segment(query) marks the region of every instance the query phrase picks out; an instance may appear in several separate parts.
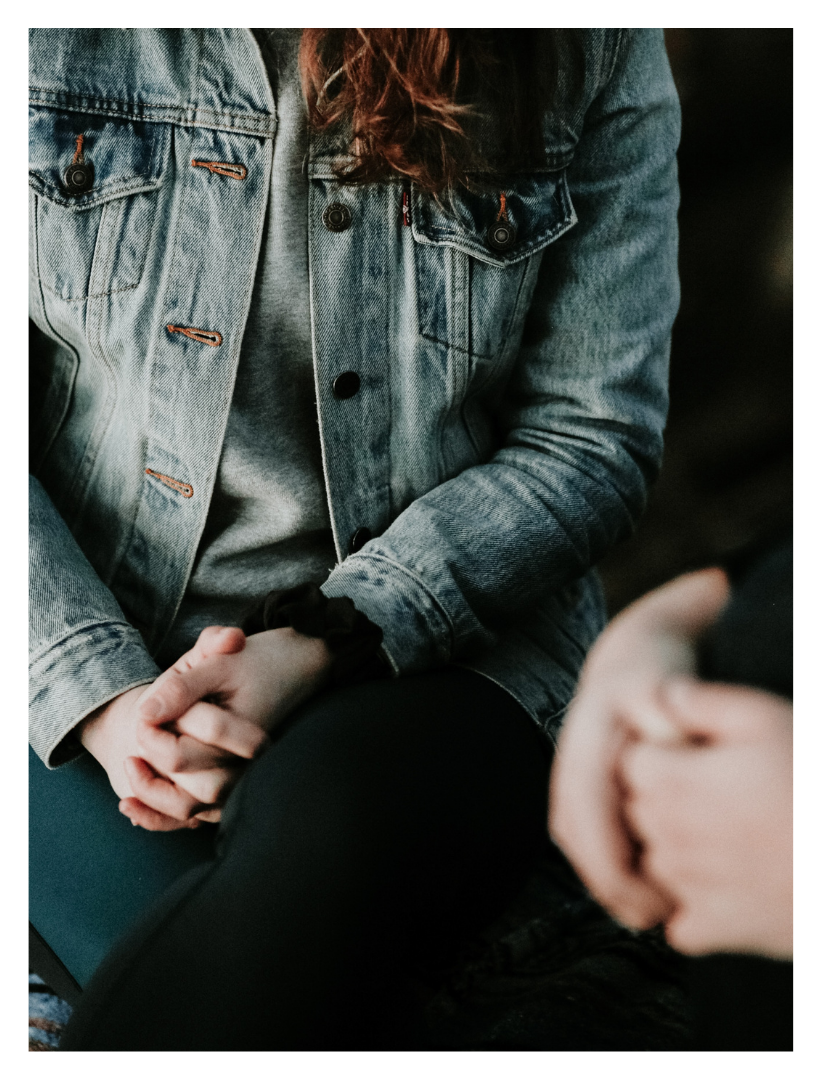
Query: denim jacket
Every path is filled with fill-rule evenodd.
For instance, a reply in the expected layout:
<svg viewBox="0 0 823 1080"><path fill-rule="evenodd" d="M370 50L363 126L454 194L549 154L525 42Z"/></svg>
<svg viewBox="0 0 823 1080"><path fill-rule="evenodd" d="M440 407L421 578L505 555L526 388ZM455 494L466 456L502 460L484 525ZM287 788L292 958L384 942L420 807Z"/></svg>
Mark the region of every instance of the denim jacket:
<svg viewBox="0 0 823 1080"><path fill-rule="evenodd" d="M633 528L661 458L670 332L678 302L676 247L678 106L660 30L586 30L585 85L574 94L564 80L544 125L545 165L510 176L504 194L464 191L437 200L398 180L350 187L337 180L332 165L346 149L339 136L313 135L306 160L310 189L307 235L311 285L313 361L325 483L338 561L322 587L329 596L346 595L385 632L385 652L398 676L450 663L471 667L506 688L550 736L554 733L605 612L592 564ZM157 657L187 584L209 507L260 250L277 114L253 33L245 29L66 29L31 31L30 150L32 374L31 591L31 741L43 760L55 767L78 750L65 735L97 705L158 675ZM333 381L347 370L360 376L357 393L337 398ZM488 235L504 207L508 243L497 247Z"/></svg>

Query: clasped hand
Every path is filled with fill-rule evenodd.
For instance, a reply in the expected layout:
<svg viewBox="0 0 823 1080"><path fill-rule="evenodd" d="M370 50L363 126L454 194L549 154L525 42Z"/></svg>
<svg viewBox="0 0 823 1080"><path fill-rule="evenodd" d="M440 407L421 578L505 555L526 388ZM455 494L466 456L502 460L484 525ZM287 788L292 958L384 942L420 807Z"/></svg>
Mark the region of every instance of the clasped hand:
<svg viewBox="0 0 823 1080"><path fill-rule="evenodd" d="M298 705L323 687L330 672L331 656L323 640L307 638L288 627L247 636L234 627L209 627L203 631L194 647L150 685L125 692L79 725L79 739L105 768L115 793L121 797L119 808L136 825L158 831L197 827L201 821L219 821L223 804L244 766L268 745L270 731Z"/></svg>
<svg viewBox="0 0 823 1080"><path fill-rule="evenodd" d="M559 740L550 786L550 831L595 897L623 923L639 930L663 923L669 943L686 953L756 952L782 959L791 955L792 707L788 700L751 688L703 682L695 677L697 639L718 617L730 594L724 572L709 570L680 577L636 602L612 622L591 651Z"/></svg>

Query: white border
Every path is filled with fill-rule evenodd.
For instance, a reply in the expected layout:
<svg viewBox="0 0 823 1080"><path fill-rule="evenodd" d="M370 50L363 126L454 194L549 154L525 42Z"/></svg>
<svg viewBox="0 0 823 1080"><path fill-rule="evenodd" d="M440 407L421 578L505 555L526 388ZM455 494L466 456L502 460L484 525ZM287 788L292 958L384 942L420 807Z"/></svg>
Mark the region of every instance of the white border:
<svg viewBox="0 0 823 1080"><path fill-rule="evenodd" d="M702 18L702 25L734 26L741 16L778 15L796 24L797 186L797 338L796 429L797 433L796 632L797 772L797 944L796 1049L793 1055L729 1054L666 1054L663 1062L656 1053L575 1053L569 1062L566 1053L346 1054L243 1054L243 1076L309 1077L328 1070L355 1078L418 1077L421 1072L448 1073L456 1078L519 1077L547 1080L551 1076L607 1071L609 1076L668 1076L690 1080L698 1069L701 1076L750 1079L753 1074L809 1076L813 1062L823 1057L815 1044L821 1009L820 897L821 825L819 790L823 743L819 686L821 628L820 551L823 526L820 438L823 397L819 283L820 236L820 20L809 15L811 5L751 6L712 3L678 7L687 18ZM24 984L26 969L26 742L26 570L27 562L25 461L27 441L25 422L27 329L25 320L27 247L23 162L26 158L26 27L19 25L13 9L4 15L4 174L12 185L3 201L2 243L3 348L4 384L0 404L4 488L0 524L5 585L0 653L3 665L3 721L9 746L2 801L4 849L2 903L3 956L0 1015L2 1059L17 1077L23 1069L89 1077L150 1067L154 1077L175 1076L183 1063L168 1055L153 1055L150 1063L131 1053L127 1061L112 1062L108 1054L45 1058L27 1053ZM462 20L543 13L530 5L423 3L391 9L391 13ZM311 4L312 16L333 18L347 11L363 23L381 21L390 11L385 4ZM201 1080L225 1076L228 1064L220 1054L189 1053L183 1068ZM111 4L89 3L57 10L41 5L40 15L69 15L94 23L112 14ZM645 3L619 9L627 21L646 21L675 10ZM203 5L142 4L142 13L204 14ZM602 2L575 8L573 14L612 18L619 12ZM236 7L260 15L273 9L259 4Z"/></svg>

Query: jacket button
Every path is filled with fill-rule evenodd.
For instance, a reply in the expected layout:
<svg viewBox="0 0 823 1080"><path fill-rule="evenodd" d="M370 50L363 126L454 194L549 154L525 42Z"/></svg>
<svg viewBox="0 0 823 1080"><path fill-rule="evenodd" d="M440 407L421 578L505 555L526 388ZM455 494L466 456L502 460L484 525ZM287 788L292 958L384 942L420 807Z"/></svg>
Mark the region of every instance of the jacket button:
<svg viewBox="0 0 823 1080"><path fill-rule="evenodd" d="M355 532L351 538L349 546L350 553L353 554L360 550L372 537L371 531L366 527L360 527Z"/></svg>
<svg viewBox="0 0 823 1080"><path fill-rule="evenodd" d="M497 251L504 251L510 249L516 241L516 230L514 226L508 222L502 221L498 221L490 227L487 233L487 240L488 246Z"/></svg>
<svg viewBox="0 0 823 1080"><path fill-rule="evenodd" d="M332 387L334 396L339 399L346 399L350 398L356 394L360 388L361 382L359 375L351 370L340 374L334 379Z"/></svg>
<svg viewBox="0 0 823 1080"><path fill-rule="evenodd" d="M348 207L340 203L332 203L323 211L323 221L327 229L334 232L341 232L346 230L351 225L352 219L351 213Z"/></svg>
<svg viewBox="0 0 823 1080"><path fill-rule="evenodd" d="M94 171L91 163L79 163L68 166L64 174L64 184L68 194L77 195L87 192L92 188L94 179Z"/></svg>

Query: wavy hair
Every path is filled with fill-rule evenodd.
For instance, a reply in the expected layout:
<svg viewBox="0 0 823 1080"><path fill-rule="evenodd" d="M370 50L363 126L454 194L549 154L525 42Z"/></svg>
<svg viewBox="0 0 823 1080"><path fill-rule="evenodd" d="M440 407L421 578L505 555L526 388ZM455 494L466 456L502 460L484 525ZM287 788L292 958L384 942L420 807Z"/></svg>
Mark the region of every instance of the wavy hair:
<svg viewBox="0 0 823 1080"><path fill-rule="evenodd" d="M542 162L541 120L551 103L558 84L561 38L574 32L559 30L503 30L423 28L349 29L304 29L300 49L300 70L311 126L320 132L348 122L351 130L350 161L339 168L339 177L351 183L374 181L400 174L432 194L470 183L470 174L504 175ZM581 74L580 52L571 51L576 77Z"/></svg>

